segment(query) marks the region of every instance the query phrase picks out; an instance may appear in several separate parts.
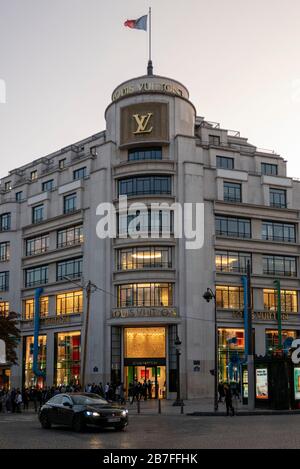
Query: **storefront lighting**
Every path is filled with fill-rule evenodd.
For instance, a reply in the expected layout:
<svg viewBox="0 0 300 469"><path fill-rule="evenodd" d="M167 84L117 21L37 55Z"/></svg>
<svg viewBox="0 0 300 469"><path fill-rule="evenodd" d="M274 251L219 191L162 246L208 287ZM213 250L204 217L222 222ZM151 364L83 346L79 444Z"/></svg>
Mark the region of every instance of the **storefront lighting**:
<svg viewBox="0 0 300 469"><path fill-rule="evenodd" d="M155 252L157 253L136 253L132 254L132 257L138 259L153 259L151 258L157 259L162 257L162 254L159 252Z"/></svg>

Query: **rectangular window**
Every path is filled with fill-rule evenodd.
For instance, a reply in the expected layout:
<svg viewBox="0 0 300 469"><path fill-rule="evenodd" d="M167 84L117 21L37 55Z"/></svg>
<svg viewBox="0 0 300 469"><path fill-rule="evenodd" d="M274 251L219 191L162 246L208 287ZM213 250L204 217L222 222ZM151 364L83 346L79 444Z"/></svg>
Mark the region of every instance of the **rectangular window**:
<svg viewBox="0 0 300 469"><path fill-rule="evenodd" d="M261 172L263 175L267 175L276 176L278 175L278 167L276 164L262 163L261 164Z"/></svg>
<svg viewBox="0 0 300 469"><path fill-rule="evenodd" d="M262 221L262 239L266 240L275 241L285 242L289 242L296 243L296 229L295 225L291 224L277 222L269 221Z"/></svg>
<svg viewBox="0 0 300 469"><path fill-rule="evenodd" d="M25 387L31 389L32 387L36 387L36 385L43 387L44 383L44 378L41 377L37 378L33 371L33 355L34 339L33 335L28 337L24 337L25 344L24 357L25 355L24 366L24 383ZM47 346L47 335L39 335L38 338L38 361L37 365L38 369L46 374L46 368Z"/></svg>
<svg viewBox="0 0 300 469"><path fill-rule="evenodd" d="M41 266L39 267L27 269L25 271L25 286L28 287L34 287L32 286L47 284L48 282L48 266Z"/></svg>
<svg viewBox="0 0 300 469"><path fill-rule="evenodd" d="M280 208L286 208L287 206L286 190L284 189L270 188L270 205L271 207Z"/></svg>
<svg viewBox="0 0 300 469"><path fill-rule="evenodd" d="M224 185L224 201L228 202L241 203L242 201L242 188L241 184L237 183L227 182L225 180Z"/></svg>
<svg viewBox="0 0 300 469"><path fill-rule="evenodd" d="M0 291L8 291L9 289L9 272L5 271L7 272L0 272Z"/></svg>
<svg viewBox="0 0 300 469"><path fill-rule="evenodd" d="M52 179L53 180L49 180L42 183L42 191L44 192L48 191L52 191L52 190L54 187L54 180Z"/></svg>
<svg viewBox="0 0 300 469"><path fill-rule="evenodd" d="M35 224L40 222L43 221L44 217L44 205L38 205L40 206L33 207L32 210L32 223Z"/></svg>
<svg viewBox="0 0 300 469"><path fill-rule="evenodd" d="M23 191L20 191L15 194L16 200L16 202L21 202L23 199Z"/></svg>
<svg viewBox="0 0 300 469"><path fill-rule="evenodd" d="M23 303L23 319L30 320L34 319L35 307L35 300L33 299L25 299ZM40 300L40 317L43 318L48 316L49 310L49 298L47 297L41 297Z"/></svg>
<svg viewBox="0 0 300 469"><path fill-rule="evenodd" d="M171 194L171 176L141 176L137 177L123 179L118 181L119 195L125 195L130 196L150 194Z"/></svg>
<svg viewBox="0 0 300 469"><path fill-rule="evenodd" d="M8 261L10 258L10 243L8 242L3 242L1 243L0 244L0 261Z"/></svg>
<svg viewBox="0 0 300 469"><path fill-rule="evenodd" d="M278 334L278 330L266 330L266 354L273 354L274 351L278 350L279 345ZM285 354L286 353L290 350L292 341L298 337L299 337L299 332L294 330L282 330L282 342L284 350Z"/></svg>
<svg viewBox="0 0 300 469"><path fill-rule="evenodd" d="M30 177L31 181L33 181L37 180L38 176L38 174L37 170L35 170L30 173Z"/></svg>
<svg viewBox="0 0 300 469"><path fill-rule="evenodd" d="M59 169L64 169L66 165L66 158L62 158L64 159L59 160Z"/></svg>
<svg viewBox="0 0 300 469"><path fill-rule="evenodd" d="M59 315L75 314L83 312L83 291L73 291L71 292L64 293L56 296L56 314Z"/></svg>
<svg viewBox="0 0 300 469"><path fill-rule="evenodd" d="M83 243L84 239L83 232L83 226L81 225L77 225L79 226L76 226L57 231L57 246L58 248L75 245L78 244Z"/></svg>
<svg viewBox="0 0 300 469"><path fill-rule="evenodd" d="M81 332L65 332L63 333L57 333L55 343L56 343L55 366L55 383L57 386L74 384L75 385L79 384L80 379L81 357Z"/></svg>
<svg viewBox="0 0 300 469"><path fill-rule="evenodd" d="M297 276L296 261L296 257L285 256L265 255L263 258L263 273L267 275L275 275L293 277Z"/></svg>
<svg viewBox="0 0 300 469"><path fill-rule="evenodd" d="M147 212L136 212L136 215L127 215L119 214L118 219L118 230L119 235L133 234L134 235L137 233L142 235L146 234L150 235L154 238L171 235L173 232L173 221L174 219L172 211L165 210L157 211L152 210Z"/></svg>
<svg viewBox="0 0 300 469"><path fill-rule="evenodd" d="M239 366L231 366L234 364L243 362L244 358L245 340L245 336L244 329L220 328L218 330L218 368L220 379L220 381L226 382L240 382L241 378L240 374L241 370Z"/></svg>
<svg viewBox="0 0 300 469"><path fill-rule="evenodd" d="M11 228L11 214L9 213L5 213L1 215L0 216L0 231L9 231Z"/></svg>
<svg viewBox="0 0 300 469"><path fill-rule="evenodd" d="M84 179L87 175L87 169L88 168L84 167L73 171L73 179L75 180Z"/></svg>
<svg viewBox="0 0 300 469"><path fill-rule="evenodd" d="M140 160L161 160L162 158L162 148L158 147L153 147L155 148L138 148L132 149L128 151L128 159L129 161Z"/></svg>
<svg viewBox="0 0 300 469"><path fill-rule="evenodd" d="M173 284L167 283L146 283L140 284L131 284L121 285L117 287L118 307L165 307L173 305Z"/></svg>
<svg viewBox="0 0 300 469"><path fill-rule="evenodd" d="M216 286L216 299L217 307L221 309L232 309L239 310L243 309L244 304L243 291L243 287L220 286Z"/></svg>
<svg viewBox="0 0 300 469"><path fill-rule="evenodd" d="M285 313L297 313L298 309L297 292L296 290L281 290L281 311ZM277 290L271 289L263 289L264 305L264 309L271 312L277 311Z"/></svg>
<svg viewBox="0 0 300 469"><path fill-rule="evenodd" d="M8 317L10 311L10 307L9 302L5 301L0 301L0 316L4 317Z"/></svg>
<svg viewBox="0 0 300 469"><path fill-rule="evenodd" d="M5 191L10 191L12 189L12 185L11 181L7 181L6 183L5 181L4 189L5 187Z"/></svg>
<svg viewBox="0 0 300 469"><path fill-rule="evenodd" d="M148 247L141 247L125 249L122 249L117 252L117 265L119 270L131 270L135 269L158 268L172 268L172 247L162 247L150 246Z"/></svg>
<svg viewBox="0 0 300 469"><path fill-rule="evenodd" d="M216 157L217 168L224 169L233 170L234 168L234 159L229 157L219 156Z"/></svg>
<svg viewBox="0 0 300 469"><path fill-rule="evenodd" d="M49 245L50 239L49 234L44 235L29 239L25 241L26 247L26 256L30 256L44 253L48 251L49 249Z"/></svg>
<svg viewBox="0 0 300 469"><path fill-rule="evenodd" d="M209 135L209 144L212 145L216 146L220 146L220 136L214 135Z"/></svg>
<svg viewBox="0 0 300 469"><path fill-rule="evenodd" d="M78 259L73 259L57 263L57 281L64 280L67 278L80 278L82 275L82 266L83 262L82 258L76 258Z"/></svg>
<svg viewBox="0 0 300 469"><path fill-rule="evenodd" d="M72 212L76 211L77 207L76 208L77 202L77 195L78 194L75 193L71 194L64 196L64 214L72 213Z"/></svg>
<svg viewBox="0 0 300 469"><path fill-rule="evenodd" d="M246 219L234 217L223 216L217 215L216 218L216 234L218 235L234 237L247 238L247 239L251 238L251 219Z"/></svg>
<svg viewBox="0 0 300 469"><path fill-rule="evenodd" d="M221 272L230 272L247 273L247 264L249 260L251 266L251 254L242 252L228 251L216 251L215 258L216 271Z"/></svg>

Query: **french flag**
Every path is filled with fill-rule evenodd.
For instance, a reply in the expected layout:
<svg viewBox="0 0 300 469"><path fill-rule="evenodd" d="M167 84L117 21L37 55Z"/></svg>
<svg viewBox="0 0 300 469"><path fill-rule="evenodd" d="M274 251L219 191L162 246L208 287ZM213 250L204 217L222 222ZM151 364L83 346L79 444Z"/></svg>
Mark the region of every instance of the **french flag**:
<svg viewBox="0 0 300 469"><path fill-rule="evenodd" d="M124 26L128 27L132 29L137 29L147 31L147 21L148 15L145 15L135 20L126 20L124 24Z"/></svg>

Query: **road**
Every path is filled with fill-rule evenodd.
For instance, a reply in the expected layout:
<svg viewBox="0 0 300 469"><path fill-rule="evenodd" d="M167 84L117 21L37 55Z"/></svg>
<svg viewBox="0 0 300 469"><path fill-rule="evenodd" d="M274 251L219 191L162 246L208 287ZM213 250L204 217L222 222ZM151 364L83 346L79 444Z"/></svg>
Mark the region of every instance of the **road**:
<svg viewBox="0 0 300 469"><path fill-rule="evenodd" d="M300 448L300 416L296 415L272 416L226 417L195 417L183 415L172 416L156 415L133 415L130 420L130 424L126 431L121 433L110 430L89 429L82 434L78 434L66 428L60 427L55 427L50 430L42 430L35 414L31 413L24 414L0 414L0 448L14 449L18 448L41 449L71 449L75 448L90 449L154 449L223 448Z"/></svg>

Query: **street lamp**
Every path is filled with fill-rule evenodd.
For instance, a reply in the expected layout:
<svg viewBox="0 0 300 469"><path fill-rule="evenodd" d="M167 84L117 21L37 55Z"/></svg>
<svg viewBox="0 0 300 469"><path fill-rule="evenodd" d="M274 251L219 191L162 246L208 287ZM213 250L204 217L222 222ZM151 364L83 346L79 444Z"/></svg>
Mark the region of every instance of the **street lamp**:
<svg viewBox="0 0 300 469"><path fill-rule="evenodd" d="M180 393L180 364L181 346L181 342L178 336L179 335L177 335L174 343L176 348L176 359L177 377L176 381L177 395L175 402L174 400L173 406L183 406L184 404L181 398Z"/></svg>
<svg viewBox="0 0 300 469"><path fill-rule="evenodd" d="M212 371L214 375L214 411L218 411L218 357L217 353L218 341L217 320L216 294L209 288L208 287L206 291L203 295L203 297L208 303L212 300L214 300L214 313L215 335L215 343L214 350L215 354L214 363L214 370L212 370Z"/></svg>

